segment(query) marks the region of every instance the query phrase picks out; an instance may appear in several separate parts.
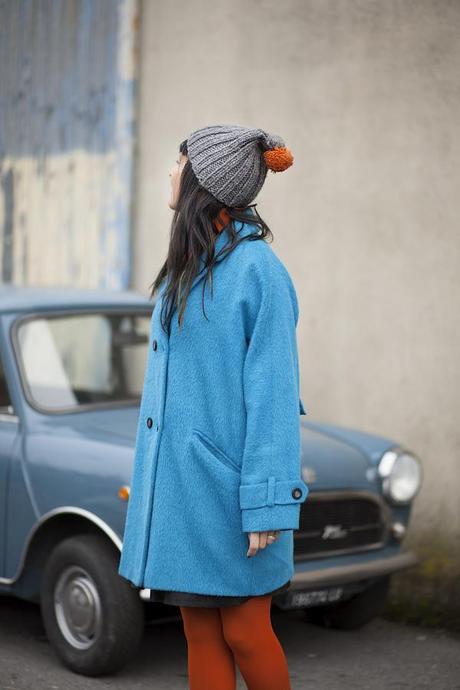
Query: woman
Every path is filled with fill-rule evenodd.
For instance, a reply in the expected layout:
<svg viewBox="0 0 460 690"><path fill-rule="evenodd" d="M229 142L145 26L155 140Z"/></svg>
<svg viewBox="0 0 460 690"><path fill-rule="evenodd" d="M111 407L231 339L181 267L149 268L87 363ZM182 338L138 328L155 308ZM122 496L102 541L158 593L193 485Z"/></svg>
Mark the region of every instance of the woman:
<svg viewBox="0 0 460 690"><path fill-rule="evenodd" d="M300 506L309 491L300 474L300 414L305 414L299 395L299 373L296 336L299 303L288 271L265 240L270 231L251 204L263 185L268 170L283 171L294 161L282 138L259 129L219 124L194 131L180 146L180 155L171 173L170 208L174 210L168 254L151 290L159 293L152 315L151 336L138 424L135 455L119 573L137 587L149 588L151 599L179 606L187 641L190 690L235 690L235 661L250 690L288 690L290 686L286 658L270 623L271 596L287 589L293 574L293 531L299 527Z"/></svg>

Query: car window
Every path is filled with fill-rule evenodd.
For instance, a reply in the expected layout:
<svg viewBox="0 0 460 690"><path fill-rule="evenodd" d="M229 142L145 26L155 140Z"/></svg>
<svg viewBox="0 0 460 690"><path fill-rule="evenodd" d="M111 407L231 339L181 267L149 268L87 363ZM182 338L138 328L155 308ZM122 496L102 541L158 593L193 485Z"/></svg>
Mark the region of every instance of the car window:
<svg viewBox="0 0 460 690"><path fill-rule="evenodd" d="M32 405L41 410L54 412L67 411L89 405L93 406L140 400L141 395L149 336L151 314L125 313L99 313L73 314L32 318L20 323L17 333L21 375L28 398Z"/></svg>
<svg viewBox="0 0 460 690"><path fill-rule="evenodd" d="M6 380L3 364L0 357L0 414L14 414L14 412Z"/></svg>

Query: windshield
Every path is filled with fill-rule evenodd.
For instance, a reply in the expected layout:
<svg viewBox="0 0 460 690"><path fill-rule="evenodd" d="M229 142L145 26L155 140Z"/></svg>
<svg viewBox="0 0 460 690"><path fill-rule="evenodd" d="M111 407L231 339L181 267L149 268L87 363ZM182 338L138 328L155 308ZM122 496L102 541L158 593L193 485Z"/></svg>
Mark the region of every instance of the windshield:
<svg viewBox="0 0 460 690"><path fill-rule="evenodd" d="M19 324L17 335L20 360L20 367L25 389L32 405L41 410L53 412L65 412L84 407L127 402L140 402L149 338L151 313L125 312L121 313L94 313L39 317L26 320Z"/></svg>

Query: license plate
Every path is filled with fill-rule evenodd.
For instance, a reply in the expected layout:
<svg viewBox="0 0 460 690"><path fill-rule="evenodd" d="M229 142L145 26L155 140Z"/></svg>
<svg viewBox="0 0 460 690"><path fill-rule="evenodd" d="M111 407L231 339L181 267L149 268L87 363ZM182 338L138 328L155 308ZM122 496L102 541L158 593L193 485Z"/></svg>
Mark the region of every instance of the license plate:
<svg viewBox="0 0 460 690"><path fill-rule="evenodd" d="M294 592L290 593L289 601L289 605L293 607L304 607L313 606L330 603L340 600L342 598L344 591L343 587L335 587L333 588Z"/></svg>

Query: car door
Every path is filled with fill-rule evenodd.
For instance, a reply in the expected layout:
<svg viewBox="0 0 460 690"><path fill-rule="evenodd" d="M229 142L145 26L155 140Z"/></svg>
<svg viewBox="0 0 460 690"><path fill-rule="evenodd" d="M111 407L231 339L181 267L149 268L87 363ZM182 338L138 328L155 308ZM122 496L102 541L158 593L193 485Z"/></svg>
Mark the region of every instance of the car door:
<svg viewBox="0 0 460 690"><path fill-rule="evenodd" d="M5 560L6 542L7 488L10 466L13 456L13 449L18 436L19 422L12 405L10 393L5 373L5 369L1 350L0 352L0 577L5 576Z"/></svg>

